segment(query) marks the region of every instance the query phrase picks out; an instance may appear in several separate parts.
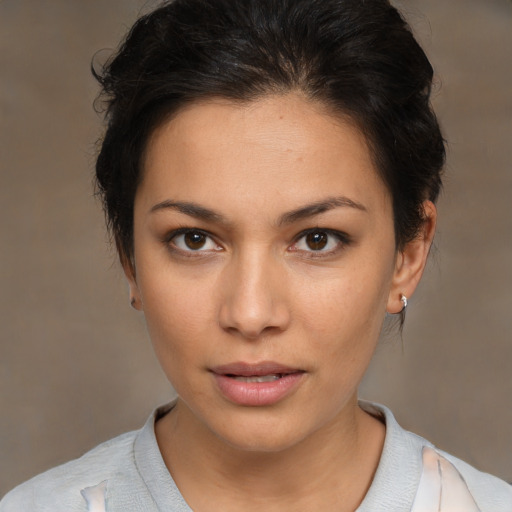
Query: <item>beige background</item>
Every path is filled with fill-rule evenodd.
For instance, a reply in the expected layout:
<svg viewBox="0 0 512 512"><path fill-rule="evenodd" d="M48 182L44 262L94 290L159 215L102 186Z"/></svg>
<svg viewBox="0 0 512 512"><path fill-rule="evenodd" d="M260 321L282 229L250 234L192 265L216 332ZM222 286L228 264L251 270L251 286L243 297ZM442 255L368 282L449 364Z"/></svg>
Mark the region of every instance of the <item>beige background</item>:
<svg viewBox="0 0 512 512"><path fill-rule="evenodd" d="M91 108L97 89L89 71L90 58L99 49L113 47L147 2L140 0L0 0L0 494L32 475L78 455L103 440L141 425L153 407L173 395L151 351L142 318L128 306L128 293L115 260L106 243L100 208L90 192L96 138L100 132L100 119ZM436 248L422 286L411 301L403 342L392 337L382 342L362 390L362 396L389 404L401 423L471 463L512 481L512 149L512 3L508 0L402 0L402 4L437 69L438 81L435 103L449 143L449 160Z"/></svg>

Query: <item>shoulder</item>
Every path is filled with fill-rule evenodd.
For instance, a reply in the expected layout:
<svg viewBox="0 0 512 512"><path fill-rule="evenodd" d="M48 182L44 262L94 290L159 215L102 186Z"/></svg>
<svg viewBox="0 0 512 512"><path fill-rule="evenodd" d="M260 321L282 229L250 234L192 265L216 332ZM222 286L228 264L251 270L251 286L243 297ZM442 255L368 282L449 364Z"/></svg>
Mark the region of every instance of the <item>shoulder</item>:
<svg viewBox="0 0 512 512"><path fill-rule="evenodd" d="M466 505L465 512L477 511L486 512L512 512L512 485L490 474L480 471L462 460L438 448L420 436L407 431L403 430L404 437L409 439L410 446L417 450L421 450L422 459L421 470L421 477L418 487L416 497L417 502L421 492L428 488L434 494L433 487L437 487L441 504L448 504L450 499L455 503L462 503L464 499L468 500Z"/></svg>
<svg viewBox="0 0 512 512"><path fill-rule="evenodd" d="M360 406L369 413L382 419L386 424L386 439L379 466L367 496L358 512L378 510L396 510L412 512L438 510L463 510L467 512L512 512L512 486L500 479L478 470L459 459L437 448L429 441L400 427L389 409L383 406L367 402L361 402Z"/></svg>
<svg viewBox="0 0 512 512"><path fill-rule="evenodd" d="M439 450L439 454L452 464L457 470L478 505L483 512L512 512L512 485L492 475L480 471L463 461L445 452Z"/></svg>
<svg viewBox="0 0 512 512"><path fill-rule="evenodd" d="M87 489L97 487L106 481L127 479L135 469L133 459L133 446L137 433L131 431L98 446L79 458L45 472L20 485L7 494L0 503L0 512L85 512L87 508L86 498L83 492L87 493Z"/></svg>

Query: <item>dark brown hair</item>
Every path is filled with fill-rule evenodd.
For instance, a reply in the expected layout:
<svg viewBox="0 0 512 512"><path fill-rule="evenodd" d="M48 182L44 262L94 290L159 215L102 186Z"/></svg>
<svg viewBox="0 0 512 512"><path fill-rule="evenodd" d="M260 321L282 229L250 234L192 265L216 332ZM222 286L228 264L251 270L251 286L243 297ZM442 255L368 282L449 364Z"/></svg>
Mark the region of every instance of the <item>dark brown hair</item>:
<svg viewBox="0 0 512 512"><path fill-rule="evenodd" d="M131 258L133 251L133 209L135 193L140 180L143 155L149 136L160 123L186 104L209 97L221 97L236 101L250 101L266 95L296 91L355 121L366 137L378 172L392 194L396 244L399 248L416 236L423 223L422 203L425 199L436 200L441 186L441 172L445 157L444 141L430 103L433 72L430 63L398 11L385 0L175 0L166 3L135 23L118 52L96 76L102 86L102 97L106 102L108 123L96 165L97 187L103 201L108 225L114 236L121 257Z"/></svg>

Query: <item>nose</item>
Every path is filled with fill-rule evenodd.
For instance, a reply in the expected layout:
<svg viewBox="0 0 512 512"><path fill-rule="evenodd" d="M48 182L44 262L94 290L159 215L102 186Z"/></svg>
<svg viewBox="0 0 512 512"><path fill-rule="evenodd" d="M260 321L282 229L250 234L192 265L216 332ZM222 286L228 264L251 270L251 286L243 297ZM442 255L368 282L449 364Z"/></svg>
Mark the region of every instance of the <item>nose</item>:
<svg viewBox="0 0 512 512"><path fill-rule="evenodd" d="M286 299L285 282L282 268L272 255L268 255L252 251L233 260L225 270L221 286L223 291L219 315L220 326L225 330L249 340L255 340L265 335L285 331L290 322L290 310Z"/></svg>

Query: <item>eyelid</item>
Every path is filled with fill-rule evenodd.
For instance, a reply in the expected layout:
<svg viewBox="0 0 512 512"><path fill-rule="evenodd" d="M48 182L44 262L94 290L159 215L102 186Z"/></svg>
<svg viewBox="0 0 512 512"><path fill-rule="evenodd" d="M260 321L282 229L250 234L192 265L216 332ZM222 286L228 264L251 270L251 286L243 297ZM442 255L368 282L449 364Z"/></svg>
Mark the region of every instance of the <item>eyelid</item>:
<svg viewBox="0 0 512 512"><path fill-rule="evenodd" d="M202 249L194 250L184 250L171 243L177 237L189 233L198 233L210 239L216 246L220 246L220 245L214 236L209 232L200 228L186 227L182 227L173 230L165 235L162 240L162 241L171 251L178 252L188 257L203 256L207 253L218 252L218 250L200 250Z"/></svg>
<svg viewBox="0 0 512 512"><path fill-rule="evenodd" d="M327 257L335 254L342 250L352 242L351 237L344 232L329 228L316 227L305 229L296 235L288 249L291 252L302 253L309 258L316 258ZM223 249L221 245L213 234L201 228L187 227L180 227L169 232L162 238L162 242L172 251L186 257L196 257L205 256L214 252L218 252ZM318 232L327 234L330 237L334 237L337 241L336 248L329 250L310 250L298 249L295 247L298 242L309 234ZM203 249L191 250L184 250L171 242L177 237L191 232L203 235L211 240L219 248L202 250Z"/></svg>
<svg viewBox="0 0 512 512"><path fill-rule="evenodd" d="M307 254L307 257L318 258L329 256L335 254L351 243L351 237L346 233L333 229L318 227L313 228L309 228L302 231L296 235L289 250L291 249L291 252L301 252ZM294 246L303 238L309 234L319 232L324 233L337 239L339 242L335 248L327 251L317 250L319 251L311 250L293 249Z"/></svg>

